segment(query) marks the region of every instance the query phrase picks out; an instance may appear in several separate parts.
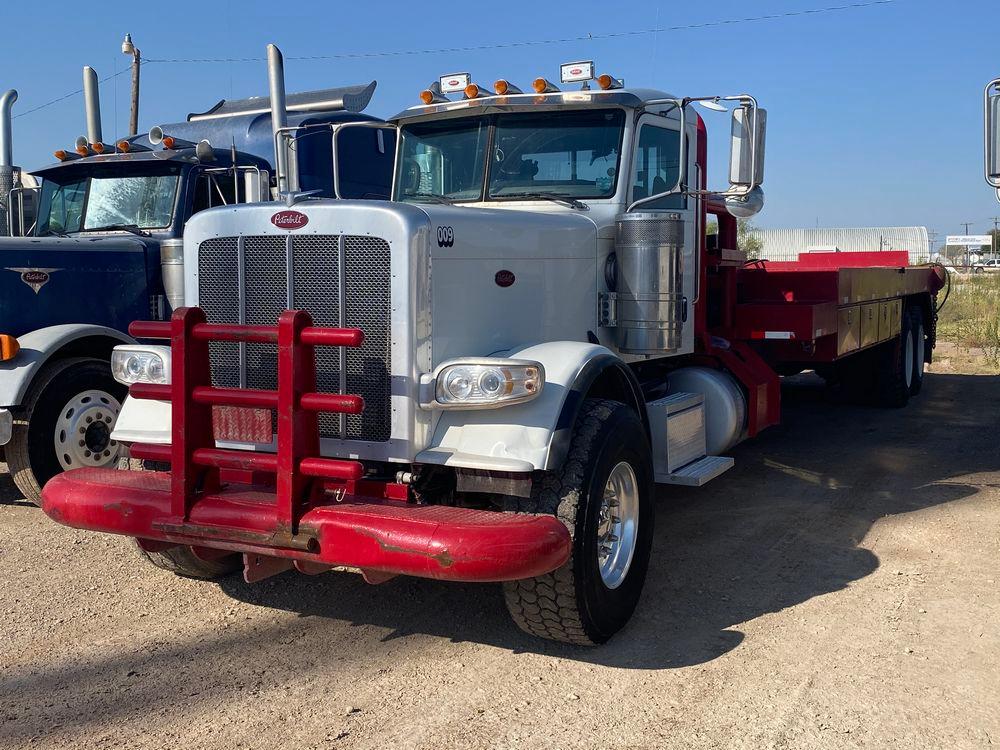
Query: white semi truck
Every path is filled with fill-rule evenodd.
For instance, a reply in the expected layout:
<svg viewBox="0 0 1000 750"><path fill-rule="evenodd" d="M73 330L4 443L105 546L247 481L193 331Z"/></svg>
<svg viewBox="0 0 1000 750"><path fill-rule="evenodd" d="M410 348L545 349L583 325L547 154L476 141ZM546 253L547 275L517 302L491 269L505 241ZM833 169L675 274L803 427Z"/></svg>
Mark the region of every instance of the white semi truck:
<svg viewBox="0 0 1000 750"><path fill-rule="evenodd" d="M690 98L635 87L580 61L563 66L559 84L540 78L524 91L502 79L489 91L465 74L443 76L421 94L421 103L384 123L351 123L334 132L334 143L350 127L387 128L397 144L391 201L321 200L299 192L289 182L282 207L264 204L212 208L191 218L184 233L185 303L170 322L136 323L130 330L138 339L168 338L171 344L118 347L113 370L132 389L113 432L138 458L169 463L169 471L76 470L56 477L43 490L43 508L59 523L133 536L149 560L181 574L210 578L242 567L248 582L294 567L305 574L347 568L376 583L399 573L448 580L503 582L509 611L519 626L535 635L578 644L603 643L627 622L638 602L650 557L656 485L702 485L734 465L726 451L780 419L779 375L811 368L888 406L901 406L918 393L934 341L934 296L942 281L934 268L912 268L892 254L809 254L803 265L750 263L736 247L736 217L753 215L762 206L765 112L750 95ZM722 192L706 190L707 128L692 103L732 112L730 183ZM717 220L720 234L706 235L709 214Z"/></svg>

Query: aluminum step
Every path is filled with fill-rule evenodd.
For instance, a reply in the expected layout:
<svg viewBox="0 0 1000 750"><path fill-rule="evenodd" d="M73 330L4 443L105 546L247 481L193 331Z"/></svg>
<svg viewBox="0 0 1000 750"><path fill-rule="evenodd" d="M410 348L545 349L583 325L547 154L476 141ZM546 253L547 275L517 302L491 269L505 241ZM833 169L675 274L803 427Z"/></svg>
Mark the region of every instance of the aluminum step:
<svg viewBox="0 0 1000 750"><path fill-rule="evenodd" d="M699 487L709 482L734 466L734 458L722 456L704 456L669 474L660 474L655 477L656 483Z"/></svg>

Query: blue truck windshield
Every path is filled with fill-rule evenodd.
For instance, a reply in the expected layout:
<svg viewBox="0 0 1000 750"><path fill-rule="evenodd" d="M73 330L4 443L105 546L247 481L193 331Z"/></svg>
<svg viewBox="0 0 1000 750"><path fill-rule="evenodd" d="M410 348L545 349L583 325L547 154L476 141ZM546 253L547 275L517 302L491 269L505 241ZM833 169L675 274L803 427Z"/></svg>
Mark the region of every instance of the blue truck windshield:
<svg viewBox="0 0 1000 750"><path fill-rule="evenodd" d="M38 235L63 234L120 226L133 226L139 229L156 229L169 227L172 222L180 170L171 170L169 174L137 176L112 176L88 175L74 181L58 183L48 179L44 180L39 214Z"/></svg>
<svg viewBox="0 0 1000 750"><path fill-rule="evenodd" d="M515 113L410 124L402 129L402 154L396 188L397 199L401 201L438 199L450 202L523 199L542 194L570 199L611 197L616 190L625 113L620 110L575 110L564 112Z"/></svg>

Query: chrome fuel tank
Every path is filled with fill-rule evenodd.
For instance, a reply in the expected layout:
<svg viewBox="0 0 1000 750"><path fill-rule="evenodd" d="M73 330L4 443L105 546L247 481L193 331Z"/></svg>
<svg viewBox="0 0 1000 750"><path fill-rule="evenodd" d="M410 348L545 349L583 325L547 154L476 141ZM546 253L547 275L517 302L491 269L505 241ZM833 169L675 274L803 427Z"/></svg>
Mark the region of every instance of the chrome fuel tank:
<svg viewBox="0 0 1000 750"><path fill-rule="evenodd" d="M683 266L684 222L678 213L645 212L620 215L616 221L615 251L617 259L616 287L617 305L617 344L621 351L636 354L661 354L678 350L681 346L685 307L683 292Z"/></svg>

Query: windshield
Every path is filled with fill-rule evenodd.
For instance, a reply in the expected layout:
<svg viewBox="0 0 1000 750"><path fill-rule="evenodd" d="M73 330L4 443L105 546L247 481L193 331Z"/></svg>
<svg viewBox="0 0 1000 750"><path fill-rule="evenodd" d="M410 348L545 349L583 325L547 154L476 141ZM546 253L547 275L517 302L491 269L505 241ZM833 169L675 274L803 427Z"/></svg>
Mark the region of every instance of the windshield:
<svg viewBox="0 0 1000 750"><path fill-rule="evenodd" d="M623 110L575 110L564 112L515 113L410 124L402 129L402 154L396 189L397 201L437 199L452 201L509 200L540 196L572 198L609 198L616 190L624 120Z"/></svg>
<svg viewBox="0 0 1000 750"><path fill-rule="evenodd" d="M70 182L57 183L50 179L44 180L40 206L38 228L38 235L77 232L119 226L133 226L139 229L156 229L169 227L172 220L180 168L171 168L167 174L135 176L115 176L87 175Z"/></svg>

